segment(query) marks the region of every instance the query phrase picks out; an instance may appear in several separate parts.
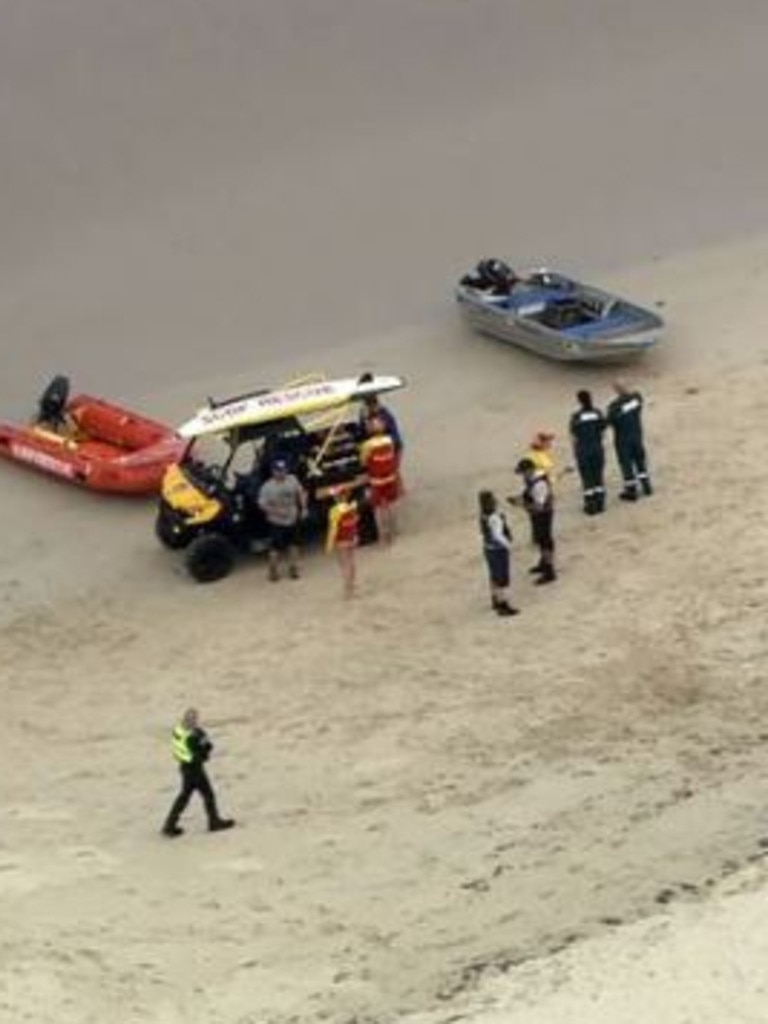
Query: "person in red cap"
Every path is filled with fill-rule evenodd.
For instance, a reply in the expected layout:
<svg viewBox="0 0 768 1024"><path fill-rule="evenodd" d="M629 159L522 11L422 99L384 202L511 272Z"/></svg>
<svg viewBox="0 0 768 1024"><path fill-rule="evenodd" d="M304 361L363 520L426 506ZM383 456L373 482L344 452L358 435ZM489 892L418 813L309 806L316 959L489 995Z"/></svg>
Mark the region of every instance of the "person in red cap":
<svg viewBox="0 0 768 1024"><path fill-rule="evenodd" d="M340 487L335 491L334 502L329 512L326 542L326 553L335 552L342 576L345 598L352 598L356 592L356 549L359 543L359 514L357 502L352 498L349 488Z"/></svg>
<svg viewBox="0 0 768 1024"><path fill-rule="evenodd" d="M523 492L521 496L508 499L512 505L521 505L527 512L530 519L533 539L540 552L539 562L529 570L538 577L535 582L540 585L551 583L557 579L555 567L555 544L553 534L554 506L554 495L551 481L545 472L537 468L531 458L522 458L516 466L515 473L523 477Z"/></svg>
<svg viewBox="0 0 768 1024"><path fill-rule="evenodd" d="M535 434L522 458L533 463L536 471L544 475L552 487L555 477L555 461L552 449L556 435L551 432L540 430ZM537 539L534 527L533 519L531 519L531 545L537 546Z"/></svg>
<svg viewBox="0 0 768 1024"><path fill-rule="evenodd" d="M545 431L538 431L532 439L528 450L523 457L531 460L537 469L545 473L552 482L555 472L555 461L552 449L556 434Z"/></svg>

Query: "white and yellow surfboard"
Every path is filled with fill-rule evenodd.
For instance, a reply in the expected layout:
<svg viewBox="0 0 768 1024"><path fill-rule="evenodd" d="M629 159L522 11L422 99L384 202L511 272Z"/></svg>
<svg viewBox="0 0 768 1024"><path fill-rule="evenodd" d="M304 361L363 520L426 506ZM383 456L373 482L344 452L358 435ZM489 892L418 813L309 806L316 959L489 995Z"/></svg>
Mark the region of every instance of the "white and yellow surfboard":
<svg viewBox="0 0 768 1024"><path fill-rule="evenodd" d="M221 402L213 402L199 410L195 417L182 425L177 432L188 439L223 433L245 427L291 417L299 417L333 409L368 397L393 391L405 386L404 377L367 375L363 378L347 378L315 381L293 385L281 389L256 392Z"/></svg>

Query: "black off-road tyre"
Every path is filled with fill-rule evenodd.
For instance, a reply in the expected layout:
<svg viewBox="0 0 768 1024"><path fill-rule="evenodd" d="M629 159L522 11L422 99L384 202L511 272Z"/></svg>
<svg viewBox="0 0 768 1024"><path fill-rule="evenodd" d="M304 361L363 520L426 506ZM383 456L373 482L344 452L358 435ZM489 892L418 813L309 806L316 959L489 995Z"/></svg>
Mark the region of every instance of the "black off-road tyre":
<svg viewBox="0 0 768 1024"><path fill-rule="evenodd" d="M208 534L197 537L189 546L186 552L185 559L187 568L194 581L201 583L215 582L224 578L230 574L234 567L236 558L236 551L230 541L218 534Z"/></svg>
<svg viewBox="0 0 768 1024"><path fill-rule="evenodd" d="M378 541L378 530L374 511L370 503L366 502L360 504L359 515L359 542L361 546L373 544Z"/></svg>
<svg viewBox="0 0 768 1024"><path fill-rule="evenodd" d="M162 546L170 550L179 550L186 546L189 539L182 534L173 531L167 519L162 513L158 513L155 520L155 534Z"/></svg>

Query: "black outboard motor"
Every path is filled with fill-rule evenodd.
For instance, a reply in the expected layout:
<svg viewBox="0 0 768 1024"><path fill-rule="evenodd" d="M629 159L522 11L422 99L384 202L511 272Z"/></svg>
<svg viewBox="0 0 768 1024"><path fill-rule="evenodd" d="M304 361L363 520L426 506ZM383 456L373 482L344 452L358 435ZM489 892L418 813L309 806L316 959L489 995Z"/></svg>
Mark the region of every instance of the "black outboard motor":
<svg viewBox="0 0 768 1024"><path fill-rule="evenodd" d="M490 259L486 263L485 271L495 291L499 294L508 294L515 283L517 279L515 274L511 267L505 262L499 259Z"/></svg>
<svg viewBox="0 0 768 1024"><path fill-rule="evenodd" d="M473 272L464 276L461 280L462 285L467 286L497 295L508 295L517 280L515 273L510 266L500 259L482 259L477 264Z"/></svg>
<svg viewBox="0 0 768 1024"><path fill-rule="evenodd" d="M70 391L70 383L68 377L61 375L56 375L47 386L39 401L37 418L38 422L57 428L65 424L66 418L65 413Z"/></svg>

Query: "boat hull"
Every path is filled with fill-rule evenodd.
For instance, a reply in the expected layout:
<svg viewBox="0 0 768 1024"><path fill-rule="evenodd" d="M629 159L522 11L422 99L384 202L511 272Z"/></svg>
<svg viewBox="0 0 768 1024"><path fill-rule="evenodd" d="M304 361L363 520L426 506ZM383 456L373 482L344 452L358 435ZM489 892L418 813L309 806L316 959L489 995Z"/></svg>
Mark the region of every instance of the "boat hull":
<svg viewBox="0 0 768 1024"><path fill-rule="evenodd" d="M620 297L547 270L531 271L521 287L513 289L509 297L488 295L461 284L457 286L456 297L463 319L475 331L552 360L567 362L596 363L620 363L637 357L657 346L665 326L660 316Z"/></svg>

